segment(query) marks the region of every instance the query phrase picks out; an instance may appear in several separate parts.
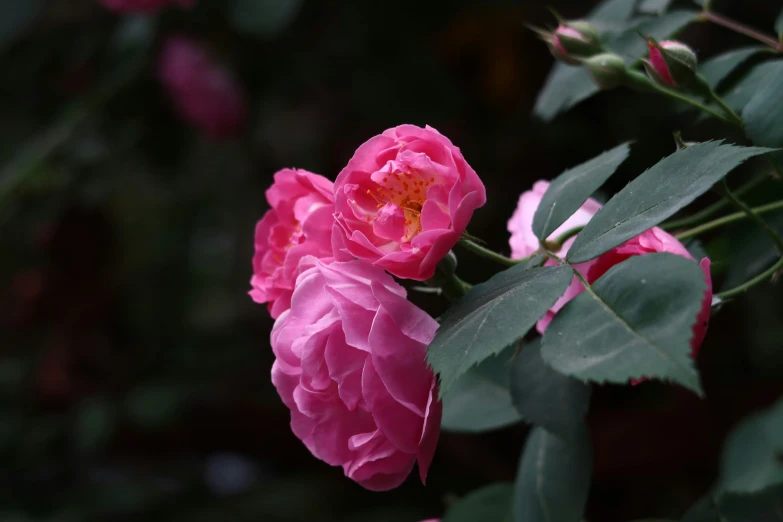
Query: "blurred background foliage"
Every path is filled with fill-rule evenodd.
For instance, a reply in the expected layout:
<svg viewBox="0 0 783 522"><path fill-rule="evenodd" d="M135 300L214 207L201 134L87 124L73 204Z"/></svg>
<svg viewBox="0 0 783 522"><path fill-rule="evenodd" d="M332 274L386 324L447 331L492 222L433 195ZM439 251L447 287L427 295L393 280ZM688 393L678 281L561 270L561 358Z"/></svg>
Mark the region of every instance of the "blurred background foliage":
<svg viewBox="0 0 783 522"><path fill-rule="evenodd" d="M673 150L672 131L681 129L688 142L724 136L741 143L744 137L695 118L667 101L619 90L600 94L547 124L531 117L531 108L554 59L524 24L553 24L544 1L433 0L426 2L368 2L364 0L200 0L194 10L169 9L153 17L116 16L91 0L3 0L0 5L0 321L0 521L160 520L193 522L218 520L402 522L440 516L445 505L480 484L513 479L526 428L520 425L482 436L443 433L426 489L413 477L396 492L368 493L312 457L288 429L288 413L270 384L269 314L248 297L254 225L266 209L264 193L276 169L297 166L334 178L362 141L399 123L430 124L455 141L486 184L489 204L475 215L469 230L499 251L508 251L505 224L523 190L628 139L637 141L630 159L604 189L614 190ZM595 446L595 473L586 519L610 522L657 516L678 517L714 483L721 441L738 419L770 403L783 389L783 305L781 285L766 285L725 306L715 314L698 362L708 398L702 401L683 389L651 382L635 387L598 387L588 419ZM250 97L249 126L233 140L211 140L181 122L157 79L154 59L164 36L176 33L188 34L210 48L235 74ZM703 242L721 278L740 278L775 250L752 224L740 224L724 236ZM752 42L718 27L695 23L681 35L703 58ZM773 0L725 1L714 6L742 22L768 30L781 5ZM497 269L459 250L460 271L468 281L481 281ZM550 4L566 17L578 17L596 2L580 0L551 0ZM412 298L435 316L445 305L434 296L413 293ZM731 174L733 182L749 175L752 165ZM775 190L768 187L753 197L764 203ZM783 231L783 214L770 218Z"/></svg>

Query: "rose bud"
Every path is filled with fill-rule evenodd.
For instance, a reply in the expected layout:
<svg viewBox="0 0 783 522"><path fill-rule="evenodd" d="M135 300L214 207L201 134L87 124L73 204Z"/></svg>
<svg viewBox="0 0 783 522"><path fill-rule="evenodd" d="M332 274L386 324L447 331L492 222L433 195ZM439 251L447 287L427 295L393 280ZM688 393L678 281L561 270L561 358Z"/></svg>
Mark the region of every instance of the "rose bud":
<svg viewBox="0 0 783 522"><path fill-rule="evenodd" d="M667 87L684 87L692 81L696 74L697 58L693 50L684 44L674 41L664 41L659 43L649 38L648 42L649 54L649 60L643 60L644 66L650 78L657 83Z"/></svg>
<svg viewBox="0 0 783 522"><path fill-rule="evenodd" d="M621 57L612 53L601 53L593 56L583 61L583 63L594 82L602 89L608 90L616 87L626 78L626 68L625 63Z"/></svg>
<svg viewBox="0 0 783 522"><path fill-rule="evenodd" d="M385 131L361 145L335 181L335 210L334 255L339 260L359 258L382 268L398 277L422 281L432 277L438 262L445 257L463 233L475 210L486 203L485 188L478 176L451 141L429 126L422 128L412 125L402 125Z"/></svg>

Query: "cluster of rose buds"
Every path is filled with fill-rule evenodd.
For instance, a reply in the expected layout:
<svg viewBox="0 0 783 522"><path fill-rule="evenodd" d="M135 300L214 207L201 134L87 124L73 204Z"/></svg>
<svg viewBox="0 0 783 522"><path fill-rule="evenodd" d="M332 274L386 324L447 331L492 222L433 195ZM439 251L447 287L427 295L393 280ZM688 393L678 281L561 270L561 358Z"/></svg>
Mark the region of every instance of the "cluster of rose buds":
<svg viewBox="0 0 783 522"><path fill-rule="evenodd" d="M388 130L361 145L334 183L323 177L303 170L281 170L266 194L270 209L257 224L250 296L259 303L266 303L276 319L270 339L275 358L271 378L283 402L291 411L291 428L313 455L331 465L343 467L344 474L370 490L388 490L402 483L417 462L421 481L425 480L439 436L441 412L436 377L425 362L425 352L438 327L434 319L406 299L406 290L389 275L421 281L432 276L436 265L459 239L473 213L486 202L485 188L458 148L433 128L404 125Z"/></svg>
<svg viewBox="0 0 783 522"><path fill-rule="evenodd" d="M546 41L552 53L558 60L568 64L584 66L596 84L602 89L612 89L628 80L628 71L624 60L619 55L605 51L602 47L598 30L587 21L561 21L556 29L549 31L534 29L542 40ZM693 50L683 43L671 41L656 42L653 38L648 38L649 59L641 60L651 80L666 87L679 89L688 87L696 76L697 59Z"/></svg>
<svg viewBox="0 0 783 522"><path fill-rule="evenodd" d="M149 13L154 12L169 6L178 6L184 8L189 8L193 6L196 0L98 0L106 7L117 12L128 13Z"/></svg>

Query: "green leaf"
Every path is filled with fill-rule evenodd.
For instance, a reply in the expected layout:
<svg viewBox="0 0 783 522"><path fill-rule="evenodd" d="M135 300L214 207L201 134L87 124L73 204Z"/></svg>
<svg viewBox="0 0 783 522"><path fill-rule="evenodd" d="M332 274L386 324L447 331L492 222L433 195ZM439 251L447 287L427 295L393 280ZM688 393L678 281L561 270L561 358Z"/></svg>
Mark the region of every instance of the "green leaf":
<svg viewBox="0 0 783 522"><path fill-rule="evenodd" d="M723 145L719 142L698 143L680 150L665 158L627 185L608 202L590 221L577 237L566 255L570 263L580 263L590 260L655 226L689 204L734 168L751 157L768 152L772 149Z"/></svg>
<svg viewBox="0 0 783 522"><path fill-rule="evenodd" d="M783 60L765 62L759 66L761 77L759 81L753 85L754 93L742 112L747 136L757 145L776 147L783 147L783 104L781 100L781 85L783 85Z"/></svg>
<svg viewBox="0 0 783 522"><path fill-rule="evenodd" d="M488 357L476 367L469 370L457 380L443 398L443 412L441 428L446 431L474 433L498 429L519 422L521 417L512 404L511 395L509 388L509 359L516 347L512 345L497 356Z"/></svg>
<svg viewBox="0 0 783 522"><path fill-rule="evenodd" d="M582 517L588 494L592 472L592 448L587 428L583 426L568 439L561 439L540 427L534 428L529 435L521 457L514 489L514 495L512 507L512 521L517 522L578 522Z"/></svg>
<svg viewBox="0 0 783 522"><path fill-rule="evenodd" d="M77 451L84 453L102 450L111 437L115 426L115 417L112 404L103 397L87 398L79 406L75 421L73 438Z"/></svg>
<svg viewBox="0 0 783 522"><path fill-rule="evenodd" d="M427 352L428 362L440 377L440 392L442 397L454 382L471 367L506 347L524 335L547 311L565 291L572 279L572 271L568 266L529 268L524 264L519 264L495 275L487 281L475 286L441 316L441 325Z"/></svg>
<svg viewBox="0 0 783 522"><path fill-rule="evenodd" d="M735 83L734 82L722 96L724 102L737 111L741 111L756 94L758 85L762 85L768 83L767 75L774 72L774 68L767 67L769 63L776 63L774 62L764 62L754 67L743 77Z"/></svg>
<svg viewBox="0 0 783 522"><path fill-rule="evenodd" d="M783 10L781 10L775 22L775 24L774 28L778 36L780 41L783 42Z"/></svg>
<svg viewBox="0 0 783 522"><path fill-rule="evenodd" d="M681 518L681 522L720 522L716 504L713 496L714 496L712 491L698 500Z"/></svg>
<svg viewBox="0 0 783 522"><path fill-rule="evenodd" d="M542 356L545 362L561 373L592 382L626 383L630 380L645 377L672 380L701 395L699 378L689 354L693 325L700 309L706 287L702 271L693 260L667 253L656 253L633 257L613 267L592 285L592 289L580 294L559 311L547 329L543 339Z"/></svg>
<svg viewBox="0 0 783 522"><path fill-rule="evenodd" d="M720 522L781 522L783 518L783 486L778 486L759 493L748 495L728 494L720 495L717 500L717 510Z"/></svg>
<svg viewBox="0 0 783 522"><path fill-rule="evenodd" d="M776 261L779 255L776 245L771 239L767 231L753 223L743 223L730 231L727 238L732 247L729 252L731 261L728 265L727 273L721 288L726 289L736 287L767 269ZM764 219L778 233L783 234L783 210L765 214Z"/></svg>
<svg viewBox="0 0 783 522"><path fill-rule="evenodd" d="M294 20L302 4L302 0L232 0L230 17L236 29L243 33L266 37L272 37L276 36L288 27Z"/></svg>
<svg viewBox="0 0 783 522"><path fill-rule="evenodd" d="M632 24L627 30L606 42L606 46L612 51L623 57L628 65L647 55L647 42L639 33L649 36L657 40L664 40L675 34L697 18L700 13L692 10L675 10L661 16L649 17L641 17L634 19Z"/></svg>
<svg viewBox="0 0 783 522"><path fill-rule="evenodd" d="M542 199L535 213L532 226L534 232L539 239L544 240L578 210L585 201L612 175L620 164L627 158L630 150L628 141L582 164L565 171L552 181Z"/></svg>
<svg viewBox="0 0 783 522"><path fill-rule="evenodd" d="M641 4L640 4L638 9L640 12L659 15L665 12L668 8L672 1L673 0L642 0Z"/></svg>
<svg viewBox="0 0 783 522"><path fill-rule="evenodd" d="M756 493L772 486L783 484L783 398L772 407L764 411L753 414L734 428L727 438L722 453L720 486L724 491L738 493Z"/></svg>
<svg viewBox="0 0 783 522"><path fill-rule="evenodd" d="M475 490L451 506L441 522L504 522L508 519L513 489L512 485L507 483L497 483Z"/></svg>
<svg viewBox="0 0 783 522"><path fill-rule="evenodd" d="M565 437L574 432L582 423L589 406L590 390L589 386L570 377L560 374L544 363L541 357L541 337L524 346L519 355L512 360L511 377L511 394L514 406L525 421L544 428L554 434Z"/></svg>
<svg viewBox="0 0 783 522"><path fill-rule="evenodd" d="M753 46L733 50L716 56L702 63L699 68L699 73L713 89L717 89L722 81L734 71L739 66L764 47Z"/></svg>
<svg viewBox="0 0 783 522"><path fill-rule="evenodd" d="M35 18L41 12L42 4L40 0L3 0L0 4L0 52L4 49L6 45L10 44Z"/></svg>
<svg viewBox="0 0 783 522"><path fill-rule="evenodd" d="M604 31L612 27L621 25L629 19L633 12L635 1L621 0L609 0L598 4L586 17L587 20L598 26L600 30Z"/></svg>

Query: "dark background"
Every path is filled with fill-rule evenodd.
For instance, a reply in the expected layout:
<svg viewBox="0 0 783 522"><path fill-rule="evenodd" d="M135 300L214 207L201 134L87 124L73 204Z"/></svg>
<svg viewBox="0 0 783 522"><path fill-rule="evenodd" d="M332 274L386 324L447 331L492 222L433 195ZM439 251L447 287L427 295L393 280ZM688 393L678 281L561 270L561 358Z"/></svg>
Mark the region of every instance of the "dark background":
<svg viewBox="0 0 783 522"><path fill-rule="evenodd" d="M0 6L0 480L0 521L173 520L409 522L440 515L451 500L484 483L513 479L526 428L521 425L483 436L442 434L426 489L413 477L397 491L371 494L343 477L342 471L315 460L289 430L287 413L270 382L269 315L248 297L254 224L267 209L264 193L277 169L296 166L334 178L361 142L400 123L429 124L453 140L486 184L489 203L475 214L468 230L497 250L508 253L506 225L520 192L623 141L636 140L631 158L604 188L608 195L674 149L670 133L681 128L687 141L724 137L740 143L744 138L655 97L618 90L599 95L547 124L534 119L530 110L554 59L524 24L552 24L545 1L484 1L372 2L364 0L305 0L291 18L253 32L231 15L231 2L200 0L194 11L165 10L150 27L108 12L92 0L52 0L36 10L33 2L4 0ZM708 488L716 476L719 449L727 430L741 417L775 399L783 376L783 308L780 285L766 285L727 305L715 314L698 361L707 395L703 401L683 389L652 382L633 387L599 387L589 417L595 448L595 473L586 519L607 522L681 514ZM211 48L237 75L251 99L250 126L232 140L209 140L181 121L155 76L153 62L163 36L183 31ZM715 26L695 24L682 35L702 59L751 41ZM745 225L706 245L714 261L716 285L734 252L768 247ZM716 2L716 10L768 32L781 6L777 1ZM458 249L461 277L478 283L498 268ZM550 3L567 18L583 15L594 2L554 0ZM446 304L435 297L412 293L412 298L435 316ZM738 184L748 171L739 169L730 180Z"/></svg>

